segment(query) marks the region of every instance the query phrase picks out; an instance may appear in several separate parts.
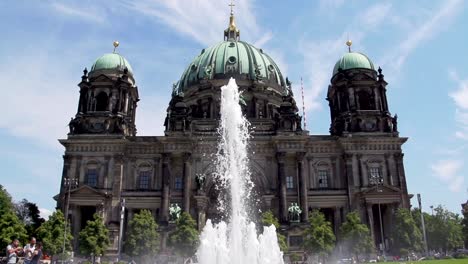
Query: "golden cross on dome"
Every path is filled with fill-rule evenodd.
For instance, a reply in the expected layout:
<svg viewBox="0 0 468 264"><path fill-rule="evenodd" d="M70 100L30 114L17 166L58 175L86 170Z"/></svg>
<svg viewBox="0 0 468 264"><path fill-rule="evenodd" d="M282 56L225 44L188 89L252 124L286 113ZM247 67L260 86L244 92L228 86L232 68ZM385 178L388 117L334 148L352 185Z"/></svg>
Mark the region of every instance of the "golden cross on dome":
<svg viewBox="0 0 468 264"><path fill-rule="evenodd" d="M231 9L231 16L233 13L233 8L235 5L234 3L233 5L233 0L231 0L231 3L229 5Z"/></svg>

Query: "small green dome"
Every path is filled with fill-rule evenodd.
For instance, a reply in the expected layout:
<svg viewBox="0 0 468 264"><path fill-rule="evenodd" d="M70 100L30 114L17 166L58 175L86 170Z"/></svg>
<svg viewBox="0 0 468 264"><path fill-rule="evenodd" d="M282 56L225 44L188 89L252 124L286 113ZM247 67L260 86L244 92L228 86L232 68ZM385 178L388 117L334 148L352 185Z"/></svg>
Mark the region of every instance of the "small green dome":
<svg viewBox="0 0 468 264"><path fill-rule="evenodd" d="M182 92L189 87L198 83L202 80L228 79L228 76L244 79L257 80L260 78L273 87L283 87L279 89L284 89L285 83L282 75L278 66L262 49L258 49L252 45L243 41L229 39L213 46L202 50L200 54L190 63L182 75L177 87L178 91Z"/></svg>
<svg viewBox="0 0 468 264"><path fill-rule="evenodd" d="M372 61L365 55L361 53L355 52L351 52L344 54L341 59L338 60L335 65L333 71L333 75L337 74L340 67L343 70L354 69L358 69L356 68L375 70Z"/></svg>
<svg viewBox="0 0 468 264"><path fill-rule="evenodd" d="M91 68L91 72L101 70L115 70L122 71L126 68L127 68L129 73L133 75L133 71L129 63L124 57L117 53L109 53L103 55L97 59Z"/></svg>

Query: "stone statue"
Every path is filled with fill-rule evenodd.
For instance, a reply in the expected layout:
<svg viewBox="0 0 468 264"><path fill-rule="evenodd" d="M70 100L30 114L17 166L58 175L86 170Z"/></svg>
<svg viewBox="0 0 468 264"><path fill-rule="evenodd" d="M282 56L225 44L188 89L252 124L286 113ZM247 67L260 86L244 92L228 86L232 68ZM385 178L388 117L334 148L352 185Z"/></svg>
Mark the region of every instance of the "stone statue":
<svg viewBox="0 0 468 264"><path fill-rule="evenodd" d="M203 191L205 181L206 177L204 174L197 174L195 178L197 185L197 189L201 191Z"/></svg>
<svg viewBox="0 0 468 264"><path fill-rule="evenodd" d="M170 220L171 222L175 222L180 216L181 212L181 209L178 204L171 204L171 206L169 208Z"/></svg>
<svg viewBox="0 0 468 264"><path fill-rule="evenodd" d="M397 121L398 117L396 113L392 119L393 128L393 132L398 132L397 125Z"/></svg>
<svg viewBox="0 0 468 264"><path fill-rule="evenodd" d="M179 94L178 87L178 81L177 83L173 83L172 92L172 96L177 96Z"/></svg>
<svg viewBox="0 0 468 264"><path fill-rule="evenodd" d="M69 130L70 130L69 134L74 134L75 130L75 122L73 117L71 117L71 119L68 125L69 126Z"/></svg>
<svg viewBox="0 0 468 264"><path fill-rule="evenodd" d="M302 211L298 205L297 203L291 203L291 204L288 209L290 217L289 215L289 218L290 222L300 222L300 215L302 212Z"/></svg>

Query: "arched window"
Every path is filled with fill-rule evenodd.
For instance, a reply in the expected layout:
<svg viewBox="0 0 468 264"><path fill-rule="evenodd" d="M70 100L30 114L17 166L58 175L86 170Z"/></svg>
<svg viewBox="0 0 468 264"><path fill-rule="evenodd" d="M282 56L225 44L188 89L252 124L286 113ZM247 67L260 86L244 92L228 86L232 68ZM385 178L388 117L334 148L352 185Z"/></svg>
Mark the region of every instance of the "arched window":
<svg viewBox="0 0 468 264"><path fill-rule="evenodd" d="M294 181L292 176L287 176L286 179L286 188L290 190L293 189L294 189Z"/></svg>
<svg viewBox="0 0 468 264"><path fill-rule="evenodd" d="M96 188L98 184L98 173L97 168L88 168L86 174L85 180L86 184L87 185L91 187Z"/></svg>
<svg viewBox="0 0 468 264"><path fill-rule="evenodd" d="M101 92L97 95L96 100L96 111L107 111L108 109L108 97L106 93L105 92Z"/></svg>
<svg viewBox="0 0 468 264"><path fill-rule="evenodd" d="M383 177L382 168L379 162L372 162L368 164L368 171L369 185L374 186L383 184Z"/></svg>
<svg viewBox="0 0 468 264"><path fill-rule="evenodd" d="M358 94L360 110L375 110L375 102L373 96L367 91L359 91Z"/></svg>
<svg viewBox="0 0 468 264"><path fill-rule="evenodd" d="M148 170L146 171L140 171L139 174L139 178L138 189L142 190L146 190L150 189L151 177L151 172L153 171Z"/></svg>
<svg viewBox="0 0 468 264"><path fill-rule="evenodd" d="M318 170L318 187L321 188L326 189L324 188L329 188L329 178L330 174L329 169L325 168L321 168L319 169Z"/></svg>
<svg viewBox="0 0 468 264"><path fill-rule="evenodd" d="M182 190L183 188L183 184L182 177L179 176L175 178L175 190Z"/></svg>

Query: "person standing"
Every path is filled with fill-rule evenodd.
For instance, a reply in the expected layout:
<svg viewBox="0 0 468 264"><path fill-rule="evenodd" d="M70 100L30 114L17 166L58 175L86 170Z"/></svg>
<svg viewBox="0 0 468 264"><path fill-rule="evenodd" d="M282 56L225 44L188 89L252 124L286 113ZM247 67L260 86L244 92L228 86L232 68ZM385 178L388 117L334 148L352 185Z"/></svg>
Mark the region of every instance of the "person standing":
<svg viewBox="0 0 468 264"><path fill-rule="evenodd" d="M35 249L32 255L31 262L30 260L29 264L40 264L40 260L41 260L43 254L42 253L42 245L39 241L35 247Z"/></svg>
<svg viewBox="0 0 468 264"><path fill-rule="evenodd" d="M30 240L30 243L25 246L24 249L24 263L26 264L30 264L33 254L36 248L36 240L33 236Z"/></svg>
<svg viewBox="0 0 468 264"><path fill-rule="evenodd" d="M19 240L17 239L13 239L11 244L7 246L7 250L6 248L7 254L7 264L16 264L16 263L18 259L18 253L19 255L22 251L22 249L23 248L19 247Z"/></svg>

